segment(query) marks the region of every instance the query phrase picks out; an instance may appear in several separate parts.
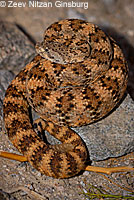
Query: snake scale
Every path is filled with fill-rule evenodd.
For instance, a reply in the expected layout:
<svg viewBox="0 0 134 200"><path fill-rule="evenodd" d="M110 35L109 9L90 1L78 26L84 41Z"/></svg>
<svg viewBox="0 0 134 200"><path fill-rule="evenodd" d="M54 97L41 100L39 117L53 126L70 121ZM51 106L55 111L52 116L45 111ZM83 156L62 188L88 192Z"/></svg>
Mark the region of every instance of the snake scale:
<svg viewBox="0 0 134 200"><path fill-rule="evenodd" d="M36 47L37 55L16 77L11 83L7 89L3 105L5 126L10 140L13 144L27 159L31 164L34 167L42 173L57 178L65 178L73 176L84 170L87 164L88 154L86 146L82 139L69 127L76 127L88 124L100 119L108 114L117 104L123 96L127 86L128 72L128 68L123 54L120 48L114 40L106 35L98 26L79 19L62 20L51 25L45 30L43 42L37 43ZM61 142L61 144L51 145L41 139L36 132L34 127L39 131L46 130ZM29 108L31 107L39 114L40 118L36 120L34 126L29 115Z"/></svg>

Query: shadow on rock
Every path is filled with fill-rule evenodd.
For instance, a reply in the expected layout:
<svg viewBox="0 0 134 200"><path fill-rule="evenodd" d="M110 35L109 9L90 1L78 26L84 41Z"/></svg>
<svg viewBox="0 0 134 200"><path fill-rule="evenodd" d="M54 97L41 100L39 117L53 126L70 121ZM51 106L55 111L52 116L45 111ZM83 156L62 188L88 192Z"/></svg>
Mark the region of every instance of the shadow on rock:
<svg viewBox="0 0 134 200"><path fill-rule="evenodd" d="M114 39L115 39L121 48L126 58L128 64L129 70L129 77L127 90L134 102L134 48L126 38L122 35L117 32L114 28L109 27L105 27L101 26L102 30L104 30L104 32L110 36Z"/></svg>

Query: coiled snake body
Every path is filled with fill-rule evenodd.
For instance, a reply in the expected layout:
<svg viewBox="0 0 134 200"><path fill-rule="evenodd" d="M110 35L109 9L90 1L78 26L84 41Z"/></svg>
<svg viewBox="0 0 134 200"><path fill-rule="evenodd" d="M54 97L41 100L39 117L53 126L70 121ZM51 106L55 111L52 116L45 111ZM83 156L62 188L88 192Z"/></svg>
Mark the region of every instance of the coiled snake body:
<svg viewBox="0 0 134 200"><path fill-rule="evenodd" d="M81 126L91 123L103 117L111 111L120 100L124 94L127 84L127 80L128 74L126 61L120 48L113 39L109 37L100 29L97 26L82 20L72 19L57 22L48 27L44 35L44 41L36 46L38 54L16 77L9 86L6 92L3 106L5 125L9 138L17 149L26 156L29 162L38 170L46 175L58 178L65 178L73 176L85 169L88 155L86 147L82 139L69 127ZM56 138L63 144L51 145L44 142L36 133L31 122L29 115L29 106L33 107L40 116L36 123L38 129L42 129L46 130Z"/></svg>

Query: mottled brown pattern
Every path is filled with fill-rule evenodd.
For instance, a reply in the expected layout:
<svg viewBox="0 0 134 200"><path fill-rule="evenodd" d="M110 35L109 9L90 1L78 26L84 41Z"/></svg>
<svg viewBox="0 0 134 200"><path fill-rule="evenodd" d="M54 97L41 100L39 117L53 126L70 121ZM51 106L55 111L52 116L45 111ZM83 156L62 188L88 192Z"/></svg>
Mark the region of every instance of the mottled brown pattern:
<svg viewBox="0 0 134 200"><path fill-rule="evenodd" d="M47 175L57 178L66 178L78 174L80 171L85 169L88 155L86 147L83 141L70 127L81 126L91 123L107 115L118 103L124 94L127 85L128 71L126 61L120 48L113 39L106 36L104 32L95 25L82 20L72 19L57 22L48 27L44 34L44 38L43 42L36 45L36 49L39 54L15 78L7 89L3 106L4 112L5 126L7 130L9 138L19 151L23 153L31 164L38 170ZM32 106L35 110L40 115L40 119L36 120L36 127L39 131L46 130L56 138L63 144L51 145L41 139L36 133L30 120L29 113L29 106Z"/></svg>

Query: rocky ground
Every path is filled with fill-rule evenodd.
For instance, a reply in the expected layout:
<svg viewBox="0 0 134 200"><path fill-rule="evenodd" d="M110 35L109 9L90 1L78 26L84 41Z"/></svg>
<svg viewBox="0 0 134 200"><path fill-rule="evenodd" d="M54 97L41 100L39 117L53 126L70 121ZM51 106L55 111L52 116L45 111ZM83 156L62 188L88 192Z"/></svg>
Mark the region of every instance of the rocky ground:
<svg viewBox="0 0 134 200"><path fill-rule="evenodd" d="M7 87L15 75L36 55L34 47L35 43L42 40L43 33L47 26L56 21L67 18L80 18L99 25L105 32L113 37L121 46L128 62L129 66L129 79L127 92L124 98L118 107L108 116L104 119L96 123L83 127L75 129L81 136L86 143L88 148L92 165L101 166L134 166L134 129L134 118L133 114L134 106L134 47L134 17L133 13L134 7L134 0L128 0L124 1L120 0L99 0L73 1L81 4L81 7L67 7L59 7L54 3L57 1L52 1L52 7L48 7L50 1L41 1L47 3L47 7L42 8L36 7L33 8L28 6L28 1L20 1L27 4L25 8L17 6L21 5L18 0L15 0L17 7L9 7L8 2L5 7L0 8L0 67L0 128L1 132L0 137L0 150L4 150L10 152L18 153L12 145L4 133L4 127L2 113L2 103L5 91ZM64 180L58 180L42 175L27 163L18 163L20 162L0 158L0 199L11 199L13 200L32 199L68 200L91 199L91 192L96 199L104 199L104 196L96 196L100 192L94 187L96 187L108 195L119 195L114 198L117 199L122 199L129 195L126 199L134 199L134 195L132 194L134 186L134 172L125 172L109 175L99 174L91 172L85 172L79 176ZM88 7L86 10L86 4L82 6L82 2L88 2ZM73 2L65 0L61 2ZM109 159L107 158L117 157L113 159ZM0 6L2 5L0 1Z"/></svg>

